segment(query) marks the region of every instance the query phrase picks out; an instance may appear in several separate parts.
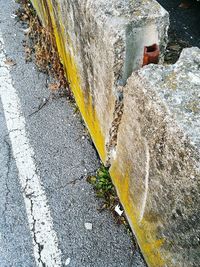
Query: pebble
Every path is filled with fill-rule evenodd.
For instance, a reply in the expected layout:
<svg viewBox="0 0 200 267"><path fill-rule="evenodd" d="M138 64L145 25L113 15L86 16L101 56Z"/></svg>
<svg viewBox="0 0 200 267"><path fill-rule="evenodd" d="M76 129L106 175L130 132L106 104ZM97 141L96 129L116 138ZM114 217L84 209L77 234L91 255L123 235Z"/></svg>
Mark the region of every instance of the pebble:
<svg viewBox="0 0 200 267"><path fill-rule="evenodd" d="M85 228L88 230L92 230L93 226L92 223L85 223Z"/></svg>
<svg viewBox="0 0 200 267"><path fill-rule="evenodd" d="M118 204L115 208L115 212L120 216L123 214L123 210L121 210L119 205Z"/></svg>
<svg viewBox="0 0 200 267"><path fill-rule="evenodd" d="M70 264L71 260L72 259L68 258L65 263L65 266L68 266Z"/></svg>

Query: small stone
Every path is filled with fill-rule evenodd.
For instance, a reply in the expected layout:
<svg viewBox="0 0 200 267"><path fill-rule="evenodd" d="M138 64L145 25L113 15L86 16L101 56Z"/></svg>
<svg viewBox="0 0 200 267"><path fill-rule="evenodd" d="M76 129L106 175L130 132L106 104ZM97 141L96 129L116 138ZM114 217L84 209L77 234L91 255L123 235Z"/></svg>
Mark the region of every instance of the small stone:
<svg viewBox="0 0 200 267"><path fill-rule="evenodd" d="M68 266L70 264L71 260L72 259L68 258L65 263L65 266Z"/></svg>
<svg viewBox="0 0 200 267"><path fill-rule="evenodd" d="M14 19L15 18L18 16L15 14L11 14L11 16L10 17Z"/></svg>
<svg viewBox="0 0 200 267"><path fill-rule="evenodd" d="M119 204L115 207L115 212L120 216L123 214L123 210L121 210Z"/></svg>
<svg viewBox="0 0 200 267"><path fill-rule="evenodd" d="M26 29L23 29L23 32L26 34L30 32L30 27Z"/></svg>
<svg viewBox="0 0 200 267"><path fill-rule="evenodd" d="M17 64L16 63L13 59L9 58L7 58L4 62L5 64L9 66L13 66Z"/></svg>
<svg viewBox="0 0 200 267"><path fill-rule="evenodd" d="M92 230L93 226L92 223L85 223L85 228L88 230Z"/></svg>

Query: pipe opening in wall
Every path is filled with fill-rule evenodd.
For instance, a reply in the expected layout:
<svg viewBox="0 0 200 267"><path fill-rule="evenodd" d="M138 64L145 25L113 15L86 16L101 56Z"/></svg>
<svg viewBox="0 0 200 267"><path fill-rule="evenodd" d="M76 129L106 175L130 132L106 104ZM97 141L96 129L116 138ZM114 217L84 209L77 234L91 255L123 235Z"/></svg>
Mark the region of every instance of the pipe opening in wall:
<svg viewBox="0 0 200 267"><path fill-rule="evenodd" d="M147 65L151 63L157 64L159 61L160 50L158 45L156 44L154 44L150 46L145 46L144 48L143 65L143 66Z"/></svg>

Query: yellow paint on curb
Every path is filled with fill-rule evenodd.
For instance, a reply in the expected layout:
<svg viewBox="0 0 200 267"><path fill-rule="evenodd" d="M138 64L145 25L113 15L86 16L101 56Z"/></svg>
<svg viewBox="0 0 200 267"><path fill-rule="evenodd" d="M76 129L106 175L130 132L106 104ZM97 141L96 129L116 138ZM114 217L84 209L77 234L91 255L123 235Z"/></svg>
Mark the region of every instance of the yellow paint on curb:
<svg viewBox="0 0 200 267"><path fill-rule="evenodd" d="M162 255L161 251L165 241L164 239L157 239L156 234L156 227L153 223L149 223L144 219L139 223L140 211L134 205L133 201L131 199L130 176L128 164L124 171L125 171L125 174L122 174L118 166L118 162L114 162L111 167L110 172L113 182L117 190L118 195L123 206L126 212L127 218L133 230L139 244L148 266L155 267L159 267L170 266L172 265L166 265L166 255ZM148 232L148 238L146 235Z"/></svg>
<svg viewBox="0 0 200 267"><path fill-rule="evenodd" d="M61 12L59 9L59 5L54 6L51 0L32 0L33 4L39 14L48 24L49 16L50 18L60 57L64 67L68 82L70 83L70 87L73 92L76 101L82 115L89 130L98 152L104 164L106 160L105 137L101 128L98 116L96 112L92 97L90 92L85 92L90 89L86 87L84 91L81 85L81 81L77 65L73 55L79 52L75 51L69 36L65 31L61 16ZM141 222L139 222L139 212L131 200L130 178L130 174L127 166L127 170L123 170L125 174L121 173L121 172L116 161L111 167L110 173L118 193L118 195L125 210L130 224L136 236L144 256L149 266L154 267L172 266L166 262L168 257L167 254L162 254L162 247L166 240L157 239L156 234L156 225L145 220L145 216Z"/></svg>
<svg viewBox="0 0 200 267"><path fill-rule="evenodd" d="M33 0L36 8L40 8L42 6L42 10L47 10L46 13L50 15L55 38L59 54L64 67L68 82L73 93L77 104L83 117L89 131L101 158L101 160L105 163L106 159L105 138L100 126L99 120L95 108L92 98L90 93L86 93L87 87L85 91L81 88L81 84L77 67L75 60L68 49L69 47L73 50L73 46L69 36L65 32L63 24L61 20L61 16L58 9L56 11L51 1L49 0L46 3L48 7L48 11L44 4L44 0L41 2L40 7L37 3L37 0ZM38 12L42 14L43 11Z"/></svg>

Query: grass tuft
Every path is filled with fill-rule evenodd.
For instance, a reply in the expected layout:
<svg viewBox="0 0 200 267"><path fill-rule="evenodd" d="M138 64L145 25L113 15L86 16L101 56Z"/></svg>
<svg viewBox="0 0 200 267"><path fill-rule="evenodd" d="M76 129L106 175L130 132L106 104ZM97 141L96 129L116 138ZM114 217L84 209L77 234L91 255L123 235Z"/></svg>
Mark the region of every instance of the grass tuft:
<svg viewBox="0 0 200 267"><path fill-rule="evenodd" d="M117 194L116 190L111 178L109 171L109 169L102 165L97 171L95 176L88 176L87 180L93 187L96 193L96 196L102 200L102 204L100 208L98 210L101 212L105 210L107 210L111 211L115 219L115 220L118 224L122 224L125 226L126 232L130 235L134 245L134 247L138 247L137 243L131 229L127 220L124 213L122 214L124 215L120 216L116 213L115 208L118 204L122 210L123 210L122 206L118 197Z"/></svg>

